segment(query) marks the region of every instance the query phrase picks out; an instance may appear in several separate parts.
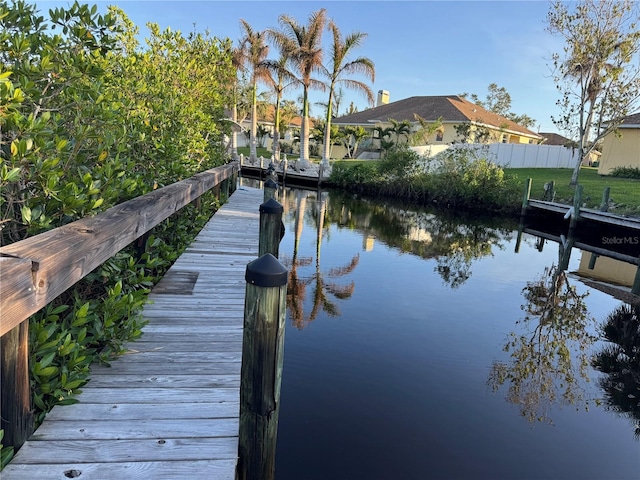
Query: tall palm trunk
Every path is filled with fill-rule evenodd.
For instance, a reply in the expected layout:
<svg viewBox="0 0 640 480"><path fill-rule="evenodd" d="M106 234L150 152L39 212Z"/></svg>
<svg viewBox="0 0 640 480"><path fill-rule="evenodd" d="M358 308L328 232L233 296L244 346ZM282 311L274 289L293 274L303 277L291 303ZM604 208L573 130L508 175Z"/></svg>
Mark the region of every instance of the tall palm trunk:
<svg viewBox="0 0 640 480"><path fill-rule="evenodd" d="M331 149L331 126L332 114L333 92L333 85L331 85L329 93L329 98L327 108L325 128L323 144L323 153L322 160L323 164L328 165L330 157Z"/></svg>
<svg viewBox="0 0 640 480"><path fill-rule="evenodd" d="M300 159L304 161L309 161L309 147L308 143L309 139L309 116L308 93L306 86L303 93L303 111L301 128L300 143Z"/></svg>
<svg viewBox="0 0 640 480"><path fill-rule="evenodd" d="M254 79L253 85L252 100L252 116L250 136L250 158L252 162L257 162L257 139L256 141L257 133L257 83Z"/></svg>

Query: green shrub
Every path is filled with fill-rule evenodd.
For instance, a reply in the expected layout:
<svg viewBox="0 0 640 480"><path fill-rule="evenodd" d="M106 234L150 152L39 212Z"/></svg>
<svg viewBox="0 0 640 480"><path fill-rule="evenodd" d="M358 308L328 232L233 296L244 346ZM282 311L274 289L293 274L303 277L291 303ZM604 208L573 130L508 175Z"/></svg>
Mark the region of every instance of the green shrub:
<svg viewBox="0 0 640 480"><path fill-rule="evenodd" d="M352 165L345 163L335 163L332 168L332 172L329 179L329 183L340 188L361 190L366 185L370 185L380 181L380 177L376 163L359 163Z"/></svg>
<svg viewBox="0 0 640 480"><path fill-rule="evenodd" d="M421 164L422 157L416 152L405 145L401 145L391 149L387 152L383 159L377 164L379 171L383 177L393 180L410 178L418 174L423 168Z"/></svg>
<svg viewBox="0 0 640 480"><path fill-rule="evenodd" d="M608 175L616 177L634 179L640 179L640 168L634 167L617 167L612 170L612 172Z"/></svg>

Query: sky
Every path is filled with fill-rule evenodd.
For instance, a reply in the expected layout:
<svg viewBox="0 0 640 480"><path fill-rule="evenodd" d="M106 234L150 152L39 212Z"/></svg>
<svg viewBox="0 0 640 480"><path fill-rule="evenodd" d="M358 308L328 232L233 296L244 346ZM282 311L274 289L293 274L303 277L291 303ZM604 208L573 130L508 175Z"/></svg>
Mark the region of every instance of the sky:
<svg viewBox="0 0 640 480"><path fill-rule="evenodd" d="M244 19L256 30L278 27L278 15L287 13L304 25L312 12L324 7L344 35L356 31L368 34L363 43L353 55L368 57L375 63L375 81L371 86L375 96L379 90L388 90L391 102L414 96L477 94L481 100L486 97L488 84L494 83L506 89L512 100L511 108L514 113L528 115L537 121L532 130L539 132L559 132L550 117L560 115L556 102L560 98L551 74L551 54L562 52L563 42L546 31L546 16L551 3L544 1L409 1L373 0L347 1L343 0L253 1L238 0L164 1L113 0L85 2L98 5L100 11L105 11L108 5L117 5L138 26L142 37L149 36L146 24L150 22L185 33L208 30L212 36L231 39L237 43L241 36L240 19ZM361 110L367 107L367 101L361 94L345 90L340 114L353 102ZM32 0L44 14L51 7L70 5L71 2ZM311 97L314 102L327 101L327 94L318 92ZM328 50L331 40L329 32L324 31L324 45ZM322 107L314 106L312 116L322 116ZM268 58L277 58L277 50L273 48ZM287 97L295 100L300 93L293 93Z"/></svg>

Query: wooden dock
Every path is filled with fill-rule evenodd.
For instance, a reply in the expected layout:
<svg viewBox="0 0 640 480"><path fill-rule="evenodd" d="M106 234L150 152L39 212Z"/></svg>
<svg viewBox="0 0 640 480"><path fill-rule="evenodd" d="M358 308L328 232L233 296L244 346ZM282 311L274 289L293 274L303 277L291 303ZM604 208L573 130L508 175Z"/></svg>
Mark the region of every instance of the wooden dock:
<svg viewBox="0 0 640 480"><path fill-rule="evenodd" d="M152 292L142 315L149 321L140 340L127 345L128 352L108 366L93 366L90 381L82 390L76 405L55 407L40 427L0 474L2 480L65 479L71 478L108 480L117 478L162 480L189 479L234 479L238 449L239 400L246 265L258 256L259 207L263 198L262 190L240 187L213 217Z"/></svg>

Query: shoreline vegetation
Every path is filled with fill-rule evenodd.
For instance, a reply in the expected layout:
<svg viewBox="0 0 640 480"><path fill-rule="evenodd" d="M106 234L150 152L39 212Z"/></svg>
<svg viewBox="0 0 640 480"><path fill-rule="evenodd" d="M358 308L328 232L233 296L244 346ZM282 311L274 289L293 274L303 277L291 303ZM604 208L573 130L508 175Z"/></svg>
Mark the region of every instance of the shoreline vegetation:
<svg viewBox="0 0 640 480"><path fill-rule="evenodd" d="M360 194L382 196L410 202L417 205L427 205L450 210L462 210L490 214L519 216L526 179L532 178L531 199L544 200L546 183L555 182L554 202L572 205L574 188L570 184L572 168L505 168L497 167L481 157L471 158L449 155L442 170L437 173L443 176L438 179L436 173L421 175L419 165L422 160L399 147L383 160L355 160L349 159L332 161L333 173L328 182L329 186ZM609 212L625 216L640 216L640 179L599 175L596 167L581 167L579 182L583 187L583 207L594 209L600 209L605 188L610 187ZM271 159L271 153L266 149L258 149L258 154ZM248 154L249 147L238 147L238 153ZM321 160L312 158L315 163Z"/></svg>

